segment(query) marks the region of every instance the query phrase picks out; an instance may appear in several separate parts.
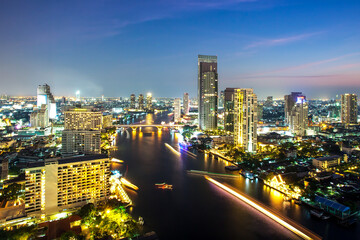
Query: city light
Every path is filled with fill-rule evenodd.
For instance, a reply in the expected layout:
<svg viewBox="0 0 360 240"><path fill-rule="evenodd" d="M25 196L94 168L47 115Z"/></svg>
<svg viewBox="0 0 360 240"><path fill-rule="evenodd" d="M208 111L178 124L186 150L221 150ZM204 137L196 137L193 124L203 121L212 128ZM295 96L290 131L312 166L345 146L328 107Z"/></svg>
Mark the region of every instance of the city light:
<svg viewBox="0 0 360 240"><path fill-rule="evenodd" d="M206 179L227 192L233 195L241 200L254 208L272 219L304 239L310 240L311 239L322 239L312 234L314 236L309 236L309 235L299 230L293 226L283 220L279 217L259 205L253 201L241 194L220 183L217 181L207 176L205 176Z"/></svg>

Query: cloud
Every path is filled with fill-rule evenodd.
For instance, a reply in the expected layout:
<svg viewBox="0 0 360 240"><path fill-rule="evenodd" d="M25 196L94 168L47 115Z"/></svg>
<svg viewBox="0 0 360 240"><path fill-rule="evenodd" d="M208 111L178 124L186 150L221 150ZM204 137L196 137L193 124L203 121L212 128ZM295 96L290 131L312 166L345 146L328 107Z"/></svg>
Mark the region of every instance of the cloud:
<svg viewBox="0 0 360 240"><path fill-rule="evenodd" d="M290 43L299 41L304 40L316 35L322 34L324 32L316 32L312 33L308 33L292 36L282 38L270 39L263 40L254 42L244 47L244 49L248 49L260 47L268 47L273 46L282 45Z"/></svg>

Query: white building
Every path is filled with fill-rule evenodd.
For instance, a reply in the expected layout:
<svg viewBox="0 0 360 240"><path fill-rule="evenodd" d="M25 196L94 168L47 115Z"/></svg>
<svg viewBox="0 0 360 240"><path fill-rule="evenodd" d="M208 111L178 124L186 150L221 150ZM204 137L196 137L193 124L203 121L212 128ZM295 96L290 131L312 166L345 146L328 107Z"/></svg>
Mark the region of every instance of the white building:
<svg viewBox="0 0 360 240"><path fill-rule="evenodd" d="M181 120L181 99L179 98L175 98L173 107L174 109L174 122L180 122Z"/></svg>

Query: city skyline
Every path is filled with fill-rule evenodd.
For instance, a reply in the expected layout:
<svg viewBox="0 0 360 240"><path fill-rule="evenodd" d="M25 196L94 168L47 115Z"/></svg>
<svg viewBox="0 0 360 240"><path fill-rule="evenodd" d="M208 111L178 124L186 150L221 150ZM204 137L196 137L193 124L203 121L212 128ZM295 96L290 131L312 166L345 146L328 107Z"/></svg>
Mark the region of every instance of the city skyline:
<svg viewBox="0 0 360 240"><path fill-rule="evenodd" d="M172 96L181 97L183 92L189 92L189 96L196 96L196 86L197 70L194 64L198 54L218 55L219 68L219 89L223 90L227 87L242 88L253 88L261 100L270 95L279 98L292 91L302 91L310 98L329 98L345 93L358 93L360 86L359 80L360 50L358 43L360 36L358 29L360 4L356 1L335 1L323 3L310 1L284 1L280 0L262 1L247 0L199 1L155 1L150 4L145 1L129 2L109 1L105 4L101 2L78 1L69 7L68 3L40 1L36 3L20 2L4 2L0 4L0 30L4 37L0 41L0 50L3 54L0 58L0 80L4 86L3 92L12 95L35 95L31 85L47 83L55 89L54 96L71 96L79 89L83 96L98 97L102 95L113 97L126 96L130 93L152 92L154 96L168 97Z"/></svg>

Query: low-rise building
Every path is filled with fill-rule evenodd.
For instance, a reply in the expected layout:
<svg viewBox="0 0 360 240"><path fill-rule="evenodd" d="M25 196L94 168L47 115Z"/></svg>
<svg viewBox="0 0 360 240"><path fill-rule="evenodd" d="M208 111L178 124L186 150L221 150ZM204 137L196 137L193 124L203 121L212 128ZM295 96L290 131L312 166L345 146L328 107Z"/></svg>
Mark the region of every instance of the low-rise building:
<svg viewBox="0 0 360 240"><path fill-rule="evenodd" d="M340 165L341 157L342 156L335 155L334 156L330 156L313 159L312 162L313 166L317 168L318 169L326 169L334 167Z"/></svg>

